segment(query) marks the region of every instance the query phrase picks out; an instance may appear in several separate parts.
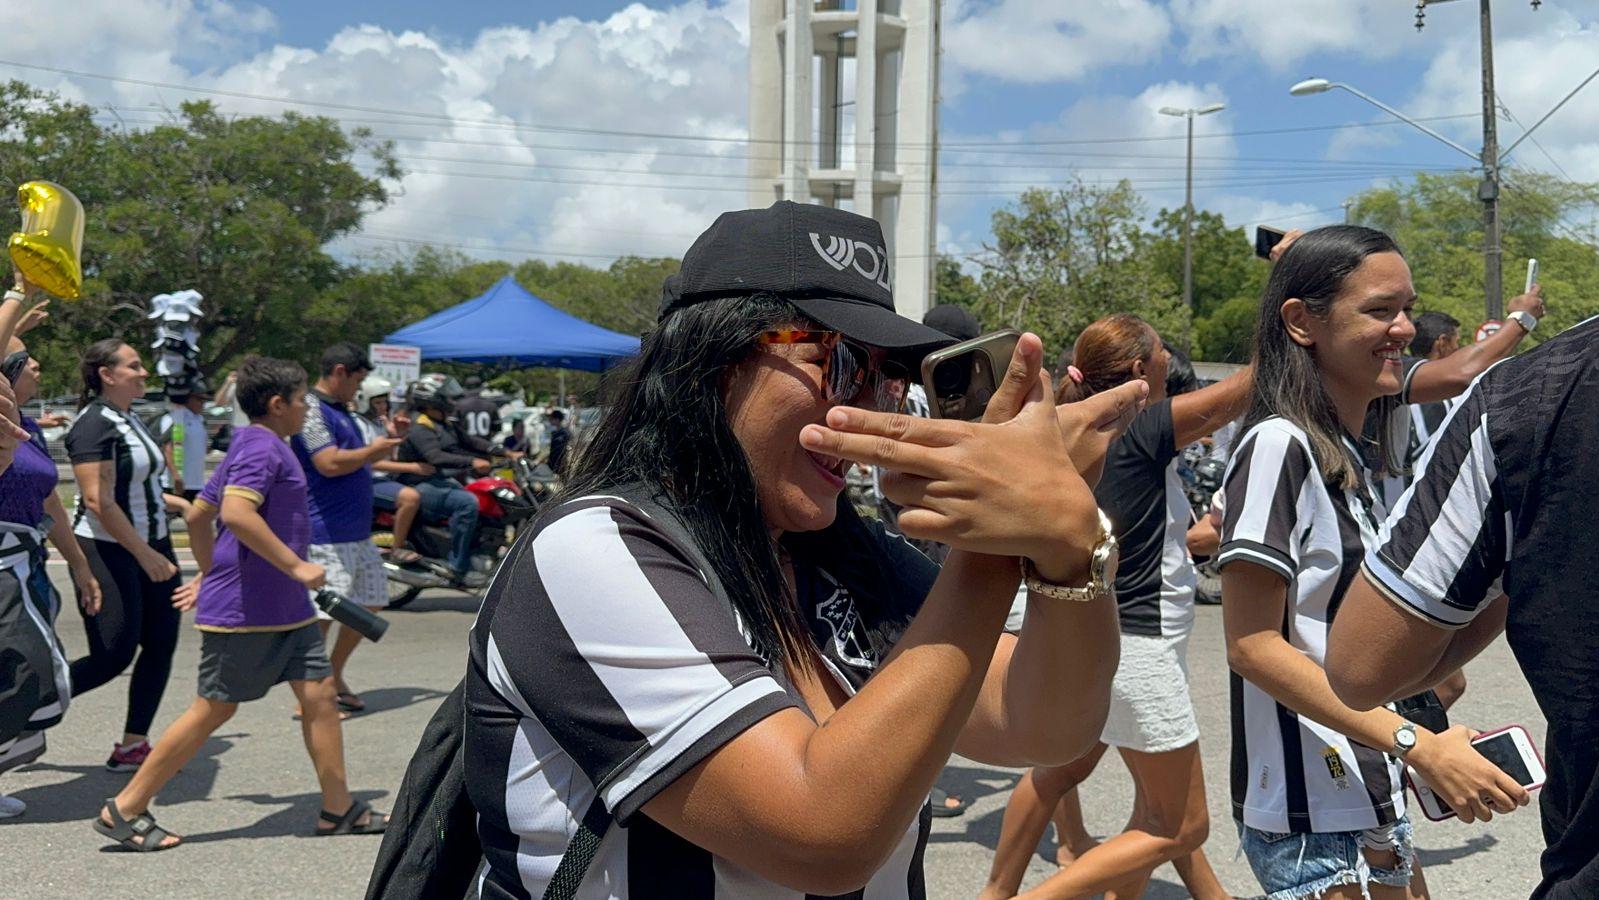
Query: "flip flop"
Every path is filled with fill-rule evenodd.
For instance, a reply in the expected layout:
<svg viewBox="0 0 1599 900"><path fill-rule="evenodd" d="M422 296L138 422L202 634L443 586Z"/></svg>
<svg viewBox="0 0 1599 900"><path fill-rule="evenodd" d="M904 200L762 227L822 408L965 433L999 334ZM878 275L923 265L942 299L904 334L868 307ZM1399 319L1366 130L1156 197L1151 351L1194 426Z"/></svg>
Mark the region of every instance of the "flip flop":
<svg viewBox="0 0 1599 900"><path fill-rule="evenodd" d="M390 560L398 565L411 565L420 562L423 558L420 554L407 548L391 548L388 554Z"/></svg>
<svg viewBox="0 0 1599 900"><path fill-rule="evenodd" d="M319 814L320 821L332 825L330 829L317 828L313 833L317 836L323 836L353 834L380 834L384 832L389 822L388 814L374 812L369 802L356 800L342 816L323 809ZM359 826L356 822L366 813L370 813L367 823Z"/></svg>
<svg viewBox="0 0 1599 900"><path fill-rule="evenodd" d="M180 846L183 839L161 828L147 812L135 816L131 822L123 817L113 798L107 798L101 810L108 814L112 822L108 825L98 814L91 824L95 831L136 852L158 852ZM163 844L168 837L178 837L178 842L170 845Z"/></svg>
<svg viewBox="0 0 1599 900"><path fill-rule="evenodd" d="M361 712L365 710L366 706L363 700L355 693L346 691L347 692L339 692L336 696L337 705L343 711L353 713Z"/></svg>
<svg viewBox="0 0 1599 900"><path fill-rule="evenodd" d="M930 803L932 816L938 818L951 818L960 816L967 810L969 803L958 798L953 798L942 788L934 787L931 793ZM953 799L957 805L951 806L948 802Z"/></svg>

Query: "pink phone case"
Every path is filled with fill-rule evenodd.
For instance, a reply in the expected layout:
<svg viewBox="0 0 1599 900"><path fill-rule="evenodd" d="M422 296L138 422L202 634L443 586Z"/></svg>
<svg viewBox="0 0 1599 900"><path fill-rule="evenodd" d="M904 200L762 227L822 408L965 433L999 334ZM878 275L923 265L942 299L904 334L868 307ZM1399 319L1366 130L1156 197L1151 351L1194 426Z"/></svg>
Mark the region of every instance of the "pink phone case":
<svg viewBox="0 0 1599 900"><path fill-rule="evenodd" d="M1539 764L1539 768L1544 774L1545 778L1525 787L1529 792L1537 790L1543 786L1547 777L1547 766L1537 745L1523 726L1511 724L1489 732L1479 733L1473 740L1473 744L1501 733L1519 730L1527 735L1527 742ZM1431 821L1445 821L1456 818L1458 814L1452 812L1442 816L1433 816L1422 801L1422 795L1408 767L1406 767L1406 781L1416 799L1416 805L1423 813L1424 817Z"/></svg>

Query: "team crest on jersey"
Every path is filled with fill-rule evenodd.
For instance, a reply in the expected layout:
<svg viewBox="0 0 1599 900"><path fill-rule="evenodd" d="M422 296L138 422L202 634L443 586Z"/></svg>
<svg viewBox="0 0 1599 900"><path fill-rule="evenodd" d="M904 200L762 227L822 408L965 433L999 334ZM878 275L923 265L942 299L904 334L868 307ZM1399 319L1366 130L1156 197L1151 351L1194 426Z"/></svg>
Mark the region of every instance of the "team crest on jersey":
<svg viewBox="0 0 1599 900"><path fill-rule="evenodd" d="M826 624L832 632L832 644L840 659L851 665L868 669L875 669L875 661L869 648L863 645L860 638L859 617L853 598L846 589L825 572L819 572L833 589L829 595L815 606L817 618Z"/></svg>
<svg viewBox="0 0 1599 900"><path fill-rule="evenodd" d="M1329 746L1324 750L1322 755L1330 775L1338 790L1343 791L1349 788L1348 774L1338 750L1334 746Z"/></svg>

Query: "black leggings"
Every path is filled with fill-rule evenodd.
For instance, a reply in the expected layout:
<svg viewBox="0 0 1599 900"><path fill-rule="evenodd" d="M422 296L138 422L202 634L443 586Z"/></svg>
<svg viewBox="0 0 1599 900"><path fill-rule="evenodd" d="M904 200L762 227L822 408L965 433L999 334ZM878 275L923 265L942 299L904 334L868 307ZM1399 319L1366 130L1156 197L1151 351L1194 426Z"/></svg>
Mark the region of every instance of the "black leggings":
<svg viewBox="0 0 1599 900"><path fill-rule="evenodd" d="M129 686L125 732L148 735L168 680L182 616L170 603L180 580L178 575L161 583L152 582L129 550L114 542L77 537L102 590L103 603L98 615L83 614L90 655L73 661L70 666L73 697L79 696L110 681L134 664ZM152 548L177 563L169 538L152 542Z"/></svg>

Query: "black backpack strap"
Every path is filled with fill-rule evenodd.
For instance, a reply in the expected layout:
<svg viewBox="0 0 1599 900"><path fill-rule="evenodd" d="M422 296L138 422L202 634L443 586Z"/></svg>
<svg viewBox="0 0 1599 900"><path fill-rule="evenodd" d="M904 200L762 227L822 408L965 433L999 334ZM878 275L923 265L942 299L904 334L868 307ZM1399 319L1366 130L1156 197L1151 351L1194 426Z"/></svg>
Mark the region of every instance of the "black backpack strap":
<svg viewBox="0 0 1599 900"><path fill-rule="evenodd" d="M543 894L543 900L573 900L594 858L606 832L614 820L605 806L601 796L597 793L581 820Z"/></svg>

